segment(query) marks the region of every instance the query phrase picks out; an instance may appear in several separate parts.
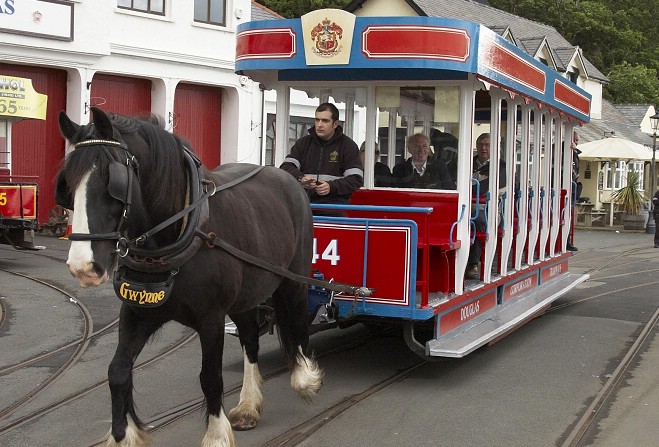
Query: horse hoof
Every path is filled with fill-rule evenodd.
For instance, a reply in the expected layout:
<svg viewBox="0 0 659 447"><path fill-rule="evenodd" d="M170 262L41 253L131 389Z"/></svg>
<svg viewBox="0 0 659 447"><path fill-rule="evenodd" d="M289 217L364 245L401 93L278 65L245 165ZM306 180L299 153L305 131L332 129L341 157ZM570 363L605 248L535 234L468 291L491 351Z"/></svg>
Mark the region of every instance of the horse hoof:
<svg viewBox="0 0 659 447"><path fill-rule="evenodd" d="M240 416L235 420L231 420L231 424L233 429L237 431L244 431L251 430L255 428L258 422L258 420L252 417L248 416Z"/></svg>

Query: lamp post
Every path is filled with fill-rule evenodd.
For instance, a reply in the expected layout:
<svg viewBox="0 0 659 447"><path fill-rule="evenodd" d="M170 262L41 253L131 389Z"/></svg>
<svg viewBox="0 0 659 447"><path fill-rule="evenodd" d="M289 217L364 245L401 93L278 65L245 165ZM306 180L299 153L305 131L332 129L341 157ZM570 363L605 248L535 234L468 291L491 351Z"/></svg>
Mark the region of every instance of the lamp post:
<svg viewBox="0 0 659 447"><path fill-rule="evenodd" d="M651 126L653 131L652 160L650 168L651 184L651 188L650 193L651 197L650 204L650 211L645 233L654 234L656 230L653 212L654 206L652 202L652 197L654 196L656 188L655 184L656 182L655 166L656 160L656 153L657 131L659 127L659 112L655 112L653 116L650 117Z"/></svg>

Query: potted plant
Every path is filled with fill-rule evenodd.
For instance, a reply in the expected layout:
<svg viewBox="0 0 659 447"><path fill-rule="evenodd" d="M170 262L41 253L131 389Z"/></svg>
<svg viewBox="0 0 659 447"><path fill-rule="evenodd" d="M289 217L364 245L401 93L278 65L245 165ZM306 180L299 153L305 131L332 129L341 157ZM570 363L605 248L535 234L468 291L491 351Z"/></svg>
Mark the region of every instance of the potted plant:
<svg viewBox="0 0 659 447"><path fill-rule="evenodd" d="M639 191L640 183L640 173L632 170L627 173L627 184L613 193L612 198L612 202L619 204L624 212L623 219L624 229L644 229L646 222L646 216L640 214L646 202L646 198L643 192Z"/></svg>

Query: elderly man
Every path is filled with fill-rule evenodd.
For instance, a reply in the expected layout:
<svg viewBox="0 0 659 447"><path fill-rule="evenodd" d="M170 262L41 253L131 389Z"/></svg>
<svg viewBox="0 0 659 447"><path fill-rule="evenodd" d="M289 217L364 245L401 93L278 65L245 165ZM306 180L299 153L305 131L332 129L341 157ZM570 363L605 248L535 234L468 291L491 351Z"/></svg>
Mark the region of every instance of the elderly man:
<svg viewBox="0 0 659 447"><path fill-rule="evenodd" d="M415 134L407 138L407 148L412 157L396 165L393 170L393 176L398 179L397 186L411 188L455 189L455 183L451 177L444 162L440 160L430 161L428 156L431 154L429 141L428 137L422 134Z"/></svg>

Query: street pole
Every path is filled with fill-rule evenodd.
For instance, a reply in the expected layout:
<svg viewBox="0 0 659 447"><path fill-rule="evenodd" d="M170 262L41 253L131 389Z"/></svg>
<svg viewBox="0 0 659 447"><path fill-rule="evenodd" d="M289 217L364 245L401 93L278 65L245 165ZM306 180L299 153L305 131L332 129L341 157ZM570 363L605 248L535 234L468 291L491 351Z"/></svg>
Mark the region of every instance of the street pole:
<svg viewBox="0 0 659 447"><path fill-rule="evenodd" d="M655 113L650 119L653 132L652 160L650 168L651 181L650 200L649 214L645 232L649 234L654 234L656 230L653 211L654 209L654 205L652 201L656 190L656 176L655 172L656 156L656 152L657 132L659 125L659 113Z"/></svg>

